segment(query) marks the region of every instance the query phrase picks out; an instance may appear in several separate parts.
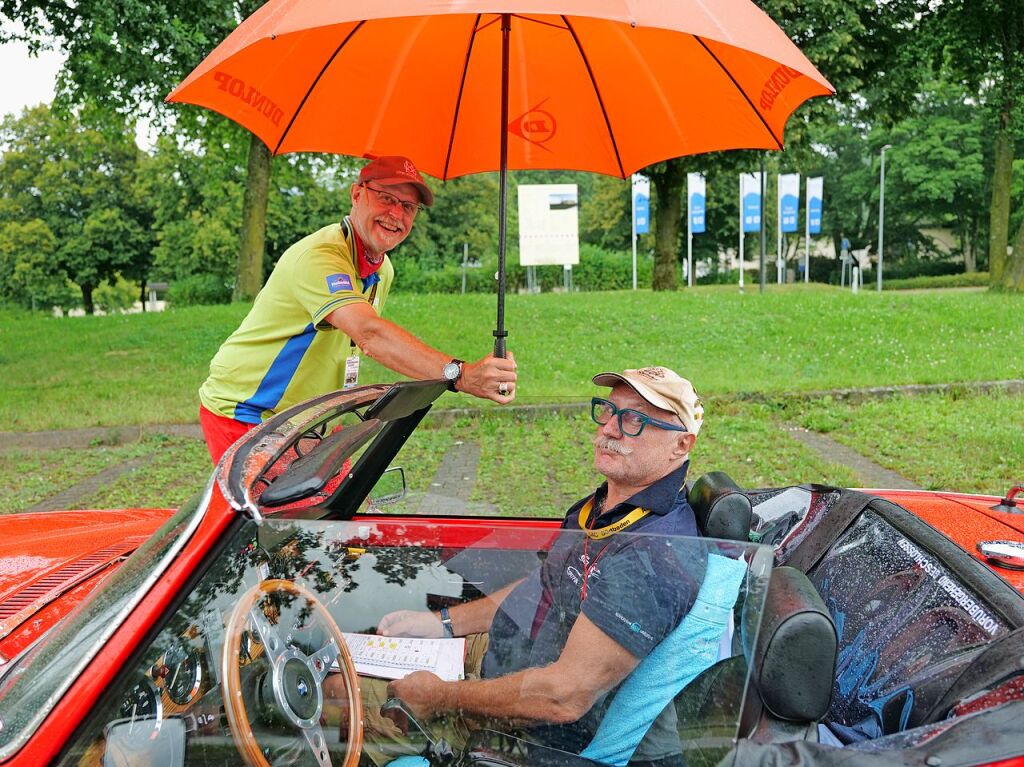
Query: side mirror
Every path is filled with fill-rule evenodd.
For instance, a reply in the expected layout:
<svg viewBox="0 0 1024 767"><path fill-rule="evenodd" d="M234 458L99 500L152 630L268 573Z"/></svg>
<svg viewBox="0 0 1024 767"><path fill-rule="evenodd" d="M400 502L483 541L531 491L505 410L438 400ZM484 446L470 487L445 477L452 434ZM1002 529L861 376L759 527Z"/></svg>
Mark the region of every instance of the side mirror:
<svg viewBox="0 0 1024 767"><path fill-rule="evenodd" d="M403 467L393 467L386 470L377 481L367 499L368 512L379 511L379 507L395 504L402 500L407 495L407 485Z"/></svg>

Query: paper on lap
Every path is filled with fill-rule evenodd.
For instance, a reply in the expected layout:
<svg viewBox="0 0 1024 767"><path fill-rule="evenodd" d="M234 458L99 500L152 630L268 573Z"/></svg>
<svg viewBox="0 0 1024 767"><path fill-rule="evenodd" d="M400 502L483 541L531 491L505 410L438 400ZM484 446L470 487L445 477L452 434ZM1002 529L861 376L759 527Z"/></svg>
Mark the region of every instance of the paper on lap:
<svg viewBox="0 0 1024 767"><path fill-rule="evenodd" d="M359 674L387 679L399 679L415 671L428 671L447 681L456 681L464 679L465 638L428 638L386 637L376 635L342 632L356 669ZM331 669L337 671L339 667L337 660Z"/></svg>

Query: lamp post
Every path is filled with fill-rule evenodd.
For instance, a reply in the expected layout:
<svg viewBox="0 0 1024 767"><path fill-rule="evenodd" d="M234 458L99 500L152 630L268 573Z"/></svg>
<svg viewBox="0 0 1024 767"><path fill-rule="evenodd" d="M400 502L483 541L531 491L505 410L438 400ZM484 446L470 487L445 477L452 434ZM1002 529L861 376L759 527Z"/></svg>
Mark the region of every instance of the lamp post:
<svg viewBox="0 0 1024 767"><path fill-rule="evenodd" d="M878 292L882 292L883 276L883 263L884 221L885 166L885 152L893 147L890 143L881 147L880 188L879 219L878 256L878 265L877 288Z"/></svg>

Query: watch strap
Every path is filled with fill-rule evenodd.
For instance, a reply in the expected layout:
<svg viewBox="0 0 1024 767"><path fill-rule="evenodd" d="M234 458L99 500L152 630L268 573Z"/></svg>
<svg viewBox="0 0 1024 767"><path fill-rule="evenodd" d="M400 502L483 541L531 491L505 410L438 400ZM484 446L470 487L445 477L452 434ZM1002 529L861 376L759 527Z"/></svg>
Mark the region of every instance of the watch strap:
<svg viewBox="0 0 1024 767"><path fill-rule="evenodd" d="M445 638L453 638L454 636L452 621L447 607L442 607L439 611L441 622Z"/></svg>
<svg viewBox="0 0 1024 767"><path fill-rule="evenodd" d="M457 381L461 378L465 361L456 358L453 358L447 365L455 364L459 366L459 374L454 378L449 380L448 385L448 389L453 392L457 391L456 385Z"/></svg>

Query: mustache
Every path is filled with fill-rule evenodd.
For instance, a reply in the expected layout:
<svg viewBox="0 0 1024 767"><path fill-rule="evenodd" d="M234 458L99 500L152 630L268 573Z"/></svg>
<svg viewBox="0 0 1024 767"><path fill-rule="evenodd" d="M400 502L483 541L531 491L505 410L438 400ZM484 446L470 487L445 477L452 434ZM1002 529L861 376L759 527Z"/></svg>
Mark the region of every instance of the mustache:
<svg viewBox="0 0 1024 767"><path fill-rule="evenodd" d="M622 455L627 456L631 454L633 450L625 445L621 440L613 439L601 436L594 437L593 443L596 448L602 449Z"/></svg>

